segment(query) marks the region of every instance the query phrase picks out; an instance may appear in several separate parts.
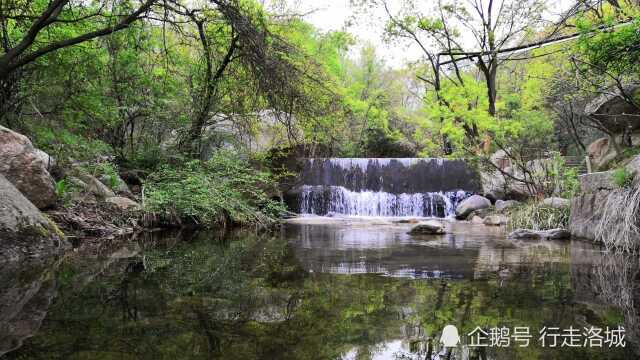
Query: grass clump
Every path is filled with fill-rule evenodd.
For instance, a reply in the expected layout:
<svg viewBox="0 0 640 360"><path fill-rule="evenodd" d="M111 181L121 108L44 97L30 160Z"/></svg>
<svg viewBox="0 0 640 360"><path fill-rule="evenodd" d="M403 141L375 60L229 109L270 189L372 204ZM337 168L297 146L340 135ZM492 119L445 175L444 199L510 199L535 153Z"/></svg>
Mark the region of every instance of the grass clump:
<svg viewBox="0 0 640 360"><path fill-rule="evenodd" d="M631 186L633 182L634 178L634 173L630 171L627 168L623 167L614 171L612 175L613 181L618 187L623 188L627 188Z"/></svg>
<svg viewBox="0 0 640 360"><path fill-rule="evenodd" d="M509 220L507 226L509 230L521 229L540 230L547 230L559 228L567 229L569 224L570 210L567 208L555 208L549 207L537 202L531 202L509 209L508 214Z"/></svg>
<svg viewBox="0 0 640 360"><path fill-rule="evenodd" d="M145 184L144 197L144 207L147 212L183 219L205 227L223 226L229 223L266 227L274 223L286 209L281 202L270 199L264 189L275 189L275 183L269 173L259 171L250 166L248 161L231 152L220 150L208 161L192 160L179 167L165 165L149 176Z"/></svg>
<svg viewBox="0 0 640 360"><path fill-rule="evenodd" d="M597 212L601 214L599 221L597 222L595 232L596 240L602 242L608 250L622 251L627 252L637 252L640 248L640 185L631 185L611 191L600 205Z"/></svg>

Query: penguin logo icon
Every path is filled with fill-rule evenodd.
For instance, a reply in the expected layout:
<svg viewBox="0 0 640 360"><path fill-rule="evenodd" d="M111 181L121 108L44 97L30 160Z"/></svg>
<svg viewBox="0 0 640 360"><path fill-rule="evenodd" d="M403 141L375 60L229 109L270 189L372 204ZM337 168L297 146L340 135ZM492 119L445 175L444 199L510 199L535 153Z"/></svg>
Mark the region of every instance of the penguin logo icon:
<svg viewBox="0 0 640 360"><path fill-rule="evenodd" d="M446 325L443 330L441 335L440 342L446 347L456 347L460 342L460 337L457 328L453 325Z"/></svg>

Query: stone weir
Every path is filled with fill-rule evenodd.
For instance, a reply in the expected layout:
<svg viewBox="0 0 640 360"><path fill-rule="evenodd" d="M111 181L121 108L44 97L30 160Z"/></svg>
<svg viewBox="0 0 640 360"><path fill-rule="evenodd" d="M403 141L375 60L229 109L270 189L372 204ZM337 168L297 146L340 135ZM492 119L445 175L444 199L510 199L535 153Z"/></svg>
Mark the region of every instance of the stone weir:
<svg viewBox="0 0 640 360"><path fill-rule="evenodd" d="M357 216L387 216L446 217L452 216L458 203L472 193L481 191L480 176L462 160L451 160L428 158L323 158L321 159L307 159L300 177L302 185L292 192L294 200L288 201L291 208L302 214L327 215L335 214Z"/></svg>

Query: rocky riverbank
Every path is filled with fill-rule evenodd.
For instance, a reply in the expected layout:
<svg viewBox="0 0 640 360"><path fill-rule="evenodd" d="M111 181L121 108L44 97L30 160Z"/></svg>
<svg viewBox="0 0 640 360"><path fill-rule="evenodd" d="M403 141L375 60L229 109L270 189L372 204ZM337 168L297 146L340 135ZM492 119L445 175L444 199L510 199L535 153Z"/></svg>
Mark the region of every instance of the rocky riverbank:
<svg viewBox="0 0 640 360"><path fill-rule="evenodd" d="M86 164L69 164L63 167L56 163L52 157L40 150L36 149L28 138L7 128L0 127L0 210L0 235L2 239L0 246L0 261L8 261L45 256L60 253L66 246L67 240L75 238L116 236L132 232L140 228L141 208L137 200L139 196L129 189L129 185L117 174L112 177L97 177L87 171ZM55 178L51 172L57 173Z"/></svg>

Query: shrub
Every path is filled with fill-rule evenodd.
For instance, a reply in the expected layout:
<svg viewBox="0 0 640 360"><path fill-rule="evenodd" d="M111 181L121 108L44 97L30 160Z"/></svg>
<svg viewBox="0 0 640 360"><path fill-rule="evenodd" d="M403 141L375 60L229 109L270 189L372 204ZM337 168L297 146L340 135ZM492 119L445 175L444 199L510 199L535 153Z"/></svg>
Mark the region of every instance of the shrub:
<svg viewBox="0 0 640 360"><path fill-rule="evenodd" d="M633 182L634 178L634 174L626 168L623 167L615 170L612 175L613 181L618 187L622 188L626 188L631 186Z"/></svg>
<svg viewBox="0 0 640 360"><path fill-rule="evenodd" d="M246 160L229 151L217 151L209 161L192 160L181 167L162 166L146 180L144 194L144 204L145 210L152 213L178 217L189 220L206 227L225 224L229 220L234 223L264 226L268 226L277 220L285 210L284 205L279 202L270 199L264 189L276 187L270 174L258 171L251 167Z"/></svg>
<svg viewBox="0 0 640 360"><path fill-rule="evenodd" d="M522 229L541 230L546 230L558 228L568 228L569 220L569 208L558 209L544 206L540 203L532 202L509 209L508 230Z"/></svg>
<svg viewBox="0 0 640 360"><path fill-rule="evenodd" d="M110 145L98 139L94 139L75 134L65 129L54 129L42 126L34 129L34 145L56 158L58 162L63 164L71 160L85 161L89 160L93 160L99 157L112 154L113 150Z"/></svg>

